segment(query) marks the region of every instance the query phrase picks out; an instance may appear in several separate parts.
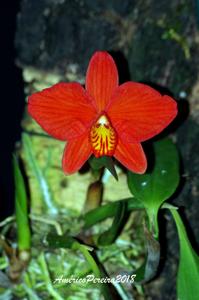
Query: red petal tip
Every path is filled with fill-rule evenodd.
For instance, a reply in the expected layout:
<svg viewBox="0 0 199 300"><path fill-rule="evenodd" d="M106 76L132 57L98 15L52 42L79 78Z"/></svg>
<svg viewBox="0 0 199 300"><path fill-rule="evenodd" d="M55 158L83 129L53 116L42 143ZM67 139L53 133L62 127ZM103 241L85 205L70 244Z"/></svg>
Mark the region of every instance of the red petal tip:
<svg viewBox="0 0 199 300"><path fill-rule="evenodd" d="M118 74L116 65L112 57L108 52L104 51L98 51L93 54L90 60L86 75L86 89L93 99L93 103L99 112L103 111L109 102L112 95L118 85Z"/></svg>

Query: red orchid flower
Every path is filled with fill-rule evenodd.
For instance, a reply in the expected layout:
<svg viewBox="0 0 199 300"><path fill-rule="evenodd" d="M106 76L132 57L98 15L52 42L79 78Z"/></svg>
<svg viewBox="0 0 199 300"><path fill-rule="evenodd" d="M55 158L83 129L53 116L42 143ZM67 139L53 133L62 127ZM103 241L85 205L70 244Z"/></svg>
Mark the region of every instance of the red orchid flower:
<svg viewBox="0 0 199 300"><path fill-rule="evenodd" d="M97 157L106 156L113 156L127 168L133 172L141 174L145 172L147 165L146 157L142 148L141 143L162 131L175 117L177 113L177 109L176 102L170 97L166 95L162 96L159 92L144 84L133 82L127 82L119 86L117 68L113 59L107 52L99 51L92 56L87 71L85 89L78 83L58 83L49 88L45 89L30 96L28 103L28 112L48 134L60 140L68 141L63 156L62 165L65 173L70 174L80 169L92 154Z"/></svg>

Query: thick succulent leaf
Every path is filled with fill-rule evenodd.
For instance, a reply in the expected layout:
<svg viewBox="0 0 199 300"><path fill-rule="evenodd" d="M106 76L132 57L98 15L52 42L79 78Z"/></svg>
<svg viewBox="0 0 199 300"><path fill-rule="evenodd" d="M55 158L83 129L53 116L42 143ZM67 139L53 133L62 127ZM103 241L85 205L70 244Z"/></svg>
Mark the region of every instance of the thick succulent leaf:
<svg viewBox="0 0 199 300"><path fill-rule="evenodd" d="M140 175L129 172L128 175L128 185L130 190L134 196L142 202L146 209L149 216L151 228L153 228L157 234L158 229L157 224L157 218L158 210L165 200L172 196L176 189L179 183L179 157L178 152L174 143L169 139L167 138L153 143L154 165L152 171L148 172L144 175Z"/></svg>
<svg viewBox="0 0 199 300"><path fill-rule="evenodd" d="M178 212L176 210L170 209L171 212L174 218L177 228L179 238L180 248L180 257L178 270L177 281L177 292L179 300L198 300L199 294L199 257L192 248L190 243L183 223Z"/></svg>

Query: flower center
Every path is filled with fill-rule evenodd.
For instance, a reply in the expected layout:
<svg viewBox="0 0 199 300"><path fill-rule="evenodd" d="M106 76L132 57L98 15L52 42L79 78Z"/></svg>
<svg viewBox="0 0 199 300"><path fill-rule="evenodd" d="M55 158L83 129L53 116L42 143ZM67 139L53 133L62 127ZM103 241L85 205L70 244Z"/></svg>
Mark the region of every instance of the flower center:
<svg viewBox="0 0 199 300"><path fill-rule="evenodd" d="M90 141L93 152L96 157L107 156L112 156L114 153L117 143L117 137L116 132L112 126L108 118L105 114L102 114L96 122L91 128L90 135Z"/></svg>

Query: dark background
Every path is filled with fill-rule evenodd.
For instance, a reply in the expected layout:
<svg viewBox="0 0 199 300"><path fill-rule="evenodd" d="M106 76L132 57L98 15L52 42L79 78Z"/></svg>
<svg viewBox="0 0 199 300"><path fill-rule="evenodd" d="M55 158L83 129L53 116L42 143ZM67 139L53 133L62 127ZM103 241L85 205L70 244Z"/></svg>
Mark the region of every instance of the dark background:
<svg viewBox="0 0 199 300"><path fill-rule="evenodd" d="M1 31L1 105L0 130L1 134L0 151L0 220L13 213L14 192L13 188L12 155L15 143L20 137L20 121L22 117L24 105L23 85L21 71L15 64L16 53L14 45L14 40L16 29L16 15L19 10L19 1L12 1L8 2L4 1L1 5L0 13Z"/></svg>

